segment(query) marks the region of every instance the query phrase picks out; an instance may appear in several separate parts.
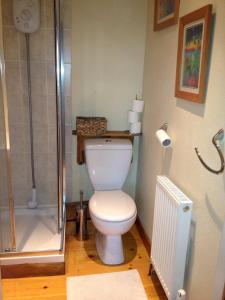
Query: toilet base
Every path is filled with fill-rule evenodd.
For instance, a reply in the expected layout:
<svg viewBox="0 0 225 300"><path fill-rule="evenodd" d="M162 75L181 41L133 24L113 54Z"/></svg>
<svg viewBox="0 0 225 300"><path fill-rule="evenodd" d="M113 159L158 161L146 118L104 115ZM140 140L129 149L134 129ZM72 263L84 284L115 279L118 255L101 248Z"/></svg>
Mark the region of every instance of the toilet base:
<svg viewBox="0 0 225 300"><path fill-rule="evenodd" d="M124 261L123 245L122 240L122 236L120 235L105 235L97 231L96 236L96 246L98 254L101 260L106 264L111 265L115 265L122 264Z"/></svg>

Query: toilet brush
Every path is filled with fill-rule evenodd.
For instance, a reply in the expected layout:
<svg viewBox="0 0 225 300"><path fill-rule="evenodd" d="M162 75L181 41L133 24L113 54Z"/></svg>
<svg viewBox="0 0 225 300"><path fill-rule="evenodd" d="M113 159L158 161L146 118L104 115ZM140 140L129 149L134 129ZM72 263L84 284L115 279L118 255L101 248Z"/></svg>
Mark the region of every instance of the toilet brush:
<svg viewBox="0 0 225 300"><path fill-rule="evenodd" d="M78 218L77 222L77 226L76 230L77 234L77 239L80 241L86 240L87 238L87 208L83 203L83 191L80 191L80 205L77 218Z"/></svg>

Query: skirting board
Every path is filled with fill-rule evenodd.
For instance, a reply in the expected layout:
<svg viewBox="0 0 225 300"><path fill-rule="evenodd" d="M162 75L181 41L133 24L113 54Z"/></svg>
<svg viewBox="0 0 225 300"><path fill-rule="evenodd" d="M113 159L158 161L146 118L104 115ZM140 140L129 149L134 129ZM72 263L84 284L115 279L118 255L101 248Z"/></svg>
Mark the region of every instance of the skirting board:
<svg viewBox="0 0 225 300"><path fill-rule="evenodd" d="M27 264L7 265L2 265L1 267L2 277L3 279L10 278L32 277L44 276L48 276L63 275L65 274L65 263L63 262L59 262L55 263L43 263Z"/></svg>
<svg viewBox="0 0 225 300"><path fill-rule="evenodd" d="M137 217L136 221L136 225L139 233L143 241L145 247L150 257L151 243L151 242L145 231L145 230L141 222L139 217Z"/></svg>

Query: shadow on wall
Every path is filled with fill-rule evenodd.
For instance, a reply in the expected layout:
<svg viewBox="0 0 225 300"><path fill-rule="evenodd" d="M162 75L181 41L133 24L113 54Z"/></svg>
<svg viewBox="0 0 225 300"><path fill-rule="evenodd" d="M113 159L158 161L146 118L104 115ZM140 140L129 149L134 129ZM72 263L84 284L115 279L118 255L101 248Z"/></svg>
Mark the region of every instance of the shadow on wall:
<svg viewBox="0 0 225 300"><path fill-rule="evenodd" d="M206 206L211 217L214 223L221 232L221 241L219 250L218 255L218 260L215 277L215 285L213 295L213 299L220 300L224 286L225 276L224 261L225 263L225 225L224 220L221 219L212 205L210 199L206 193L205 200ZM191 284L190 279L191 281L192 268L194 264L195 250L196 228L197 225L195 220L192 220L191 225L189 246L187 256L186 267L185 278L184 283L185 281L185 290L189 290Z"/></svg>
<svg viewBox="0 0 225 300"><path fill-rule="evenodd" d="M176 104L176 106L180 108L193 114L197 115L201 117L204 117L205 111L205 104L197 104L196 106L196 103L181 99L177 99Z"/></svg>
<svg viewBox="0 0 225 300"><path fill-rule="evenodd" d="M195 249L196 229L196 225L197 227L196 221L192 219L191 223L190 234L188 251L187 256L186 264L185 281L184 279L185 285L185 290L189 290L191 284L190 279L191 281L192 268L194 264ZM224 222L218 215L213 207L209 198L207 194L205 198L206 206L208 209L209 214L220 231L222 232L224 224Z"/></svg>
<svg viewBox="0 0 225 300"><path fill-rule="evenodd" d="M222 235L219 249L218 254L217 265L216 269L215 282L213 297L213 299L217 300L224 299L225 295L225 267L224 269L225 261L225 222L224 220Z"/></svg>
<svg viewBox="0 0 225 300"><path fill-rule="evenodd" d="M207 209L208 209L209 214L215 224L221 233L221 241L219 247L218 253L217 264L215 272L215 279L213 295L213 299L218 300L220 300L222 296L223 290L225 286L225 270L224 266L225 262L225 221L221 219L212 205L210 200L207 194L206 195L205 200Z"/></svg>
<svg viewBox="0 0 225 300"><path fill-rule="evenodd" d="M196 230L196 221L192 219L191 223L189 240L189 244L187 253L186 264L184 279L184 287L186 291L191 289L190 288L191 282L192 268L194 264L195 248Z"/></svg>
<svg viewBox="0 0 225 300"><path fill-rule="evenodd" d="M169 175L170 165L171 167L171 162L172 158L173 150L172 148L165 148L167 149L163 149L162 154L162 165L161 174L169 176L167 175Z"/></svg>
<svg viewBox="0 0 225 300"><path fill-rule="evenodd" d="M223 221L216 212L216 211L212 205L210 200L207 194L206 194L205 198L206 206L208 210L209 214L211 217L214 223L221 232L222 232L223 226Z"/></svg>

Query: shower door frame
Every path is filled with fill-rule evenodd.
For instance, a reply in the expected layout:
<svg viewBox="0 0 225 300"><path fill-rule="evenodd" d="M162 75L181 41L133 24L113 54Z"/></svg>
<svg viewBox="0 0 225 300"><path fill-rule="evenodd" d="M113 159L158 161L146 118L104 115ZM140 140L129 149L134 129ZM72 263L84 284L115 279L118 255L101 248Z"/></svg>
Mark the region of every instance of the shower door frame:
<svg viewBox="0 0 225 300"><path fill-rule="evenodd" d="M55 74L56 78L56 100L57 122L57 160L58 194L58 232L61 236L60 247L54 250L48 249L42 251L22 252L16 251L16 236L15 217L15 213L12 184L12 175L10 151L10 141L8 115L7 92L6 85L4 52L0 48L0 56L1 78L3 97L3 110L5 118L6 149L7 153L8 181L9 195L10 221L12 248L8 253L0 253L0 258L15 257L23 255L27 256L34 255L52 255L64 253L65 235L65 204L66 200L65 159L65 112L64 87L63 42L62 44L63 24L60 12L64 0L52 0L54 3L54 20L55 42L55 52L56 56L55 61L56 70Z"/></svg>
<svg viewBox="0 0 225 300"><path fill-rule="evenodd" d="M65 109L64 86L64 65L62 49L63 49L63 44L62 40L63 34L63 24L60 13L63 0L54 0L55 31L56 68L56 89L57 111L57 136L58 146L57 150L58 164L58 232L62 233L65 226L65 213L66 191L66 186L65 153ZM64 238L64 237L62 237L61 244L61 249Z"/></svg>
<svg viewBox="0 0 225 300"><path fill-rule="evenodd" d="M6 84L5 67L4 50L0 48L0 73L1 79L2 93L3 115L3 120L5 132L6 155L7 173L8 174L7 179L8 202L9 207L10 225L10 230L11 248L6 250L10 252L15 250L16 248L16 237L15 216L14 199L13 195L12 180L12 166L10 148L10 141L9 126L8 107L7 98L8 100L7 93ZM2 39L2 35L1 33L1 37ZM3 42L2 40L2 44L3 46Z"/></svg>

